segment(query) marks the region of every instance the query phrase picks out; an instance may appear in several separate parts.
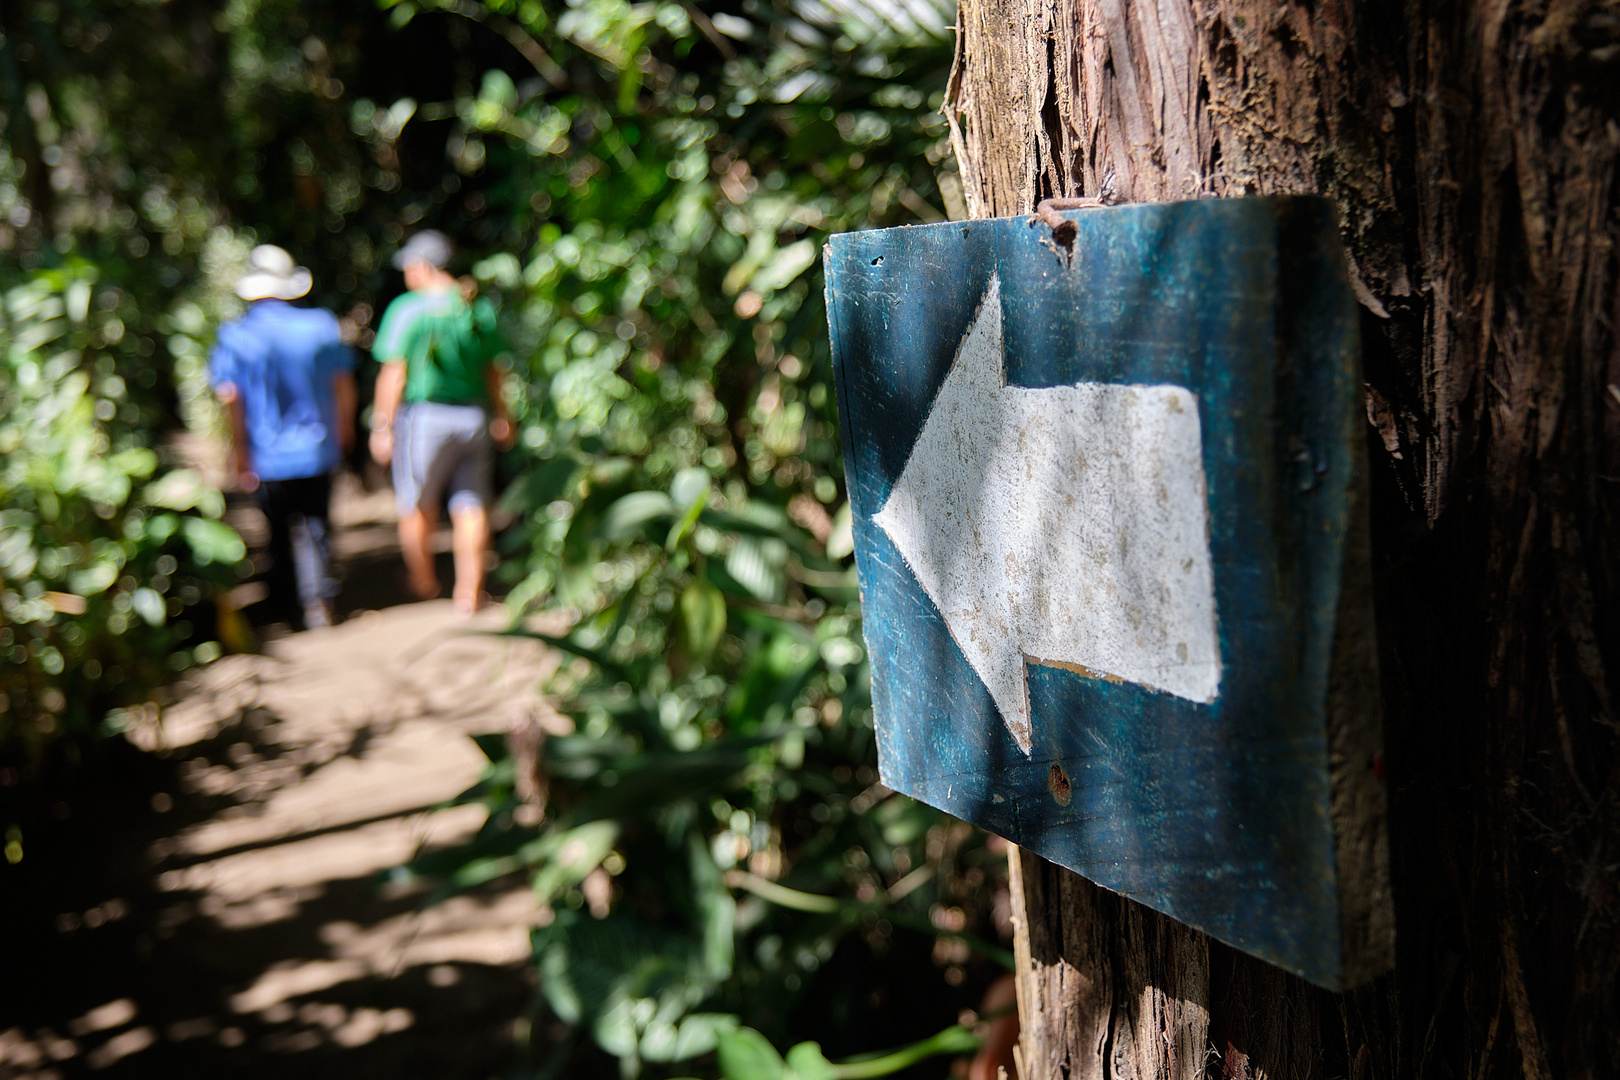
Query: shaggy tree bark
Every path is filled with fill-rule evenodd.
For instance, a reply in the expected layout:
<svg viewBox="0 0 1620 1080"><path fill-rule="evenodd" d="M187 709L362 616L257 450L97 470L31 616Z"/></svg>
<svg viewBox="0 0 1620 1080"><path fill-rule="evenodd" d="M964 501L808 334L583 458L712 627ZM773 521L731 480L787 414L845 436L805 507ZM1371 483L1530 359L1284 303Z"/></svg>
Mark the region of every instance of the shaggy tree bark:
<svg viewBox="0 0 1620 1080"><path fill-rule="evenodd" d="M1614 0L960 0L958 57L946 108L973 216L1025 214L1049 194L1127 202L1288 192L1320 192L1338 203L1363 320L1375 583L1383 685L1398 960L1393 973L1349 995L1328 995L1026 854L1017 868L1023 1080L1074 1077L1599 1077L1620 1075L1620 759L1615 695L1620 396L1617 152L1620 148L1620 5Z"/></svg>

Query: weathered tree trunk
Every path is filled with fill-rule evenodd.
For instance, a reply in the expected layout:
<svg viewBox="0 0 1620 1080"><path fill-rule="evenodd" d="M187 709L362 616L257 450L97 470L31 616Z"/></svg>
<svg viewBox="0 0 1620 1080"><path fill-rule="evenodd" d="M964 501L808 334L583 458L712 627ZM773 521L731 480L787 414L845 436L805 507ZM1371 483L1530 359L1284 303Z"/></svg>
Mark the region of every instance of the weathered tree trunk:
<svg viewBox="0 0 1620 1080"><path fill-rule="evenodd" d="M1620 1077L1620 724L1613 709L1620 483L1620 203L1613 178L1620 145L1620 4L1595 0L961 0L957 65L947 105L969 207L974 216L1026 213L1045 195L1089 195L1122 202L1289 192L1319 192L1337 201L1362 307L1375 582L1383 684L1398 959L1395 972L1350 995L1328 995L1026 854L1013 875L1022 899L1019 943L1023 1080L1074 1077Z"/></svg>

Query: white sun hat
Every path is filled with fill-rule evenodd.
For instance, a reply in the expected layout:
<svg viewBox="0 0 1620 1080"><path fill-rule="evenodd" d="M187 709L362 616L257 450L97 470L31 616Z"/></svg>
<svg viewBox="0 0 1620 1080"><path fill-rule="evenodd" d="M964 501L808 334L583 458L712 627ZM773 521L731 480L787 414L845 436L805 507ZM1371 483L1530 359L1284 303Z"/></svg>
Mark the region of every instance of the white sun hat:
<svg viewBox="0 0 1620 1080"><path fill-rule="evenodd" d="M294 300L308 293L312 285L312 275L307 268L295 265L293 258L285 249L274 245L261 245L254 248L250 254L248 271L236 282L235 289L238 296L248 301L266 299Z"/></svg>

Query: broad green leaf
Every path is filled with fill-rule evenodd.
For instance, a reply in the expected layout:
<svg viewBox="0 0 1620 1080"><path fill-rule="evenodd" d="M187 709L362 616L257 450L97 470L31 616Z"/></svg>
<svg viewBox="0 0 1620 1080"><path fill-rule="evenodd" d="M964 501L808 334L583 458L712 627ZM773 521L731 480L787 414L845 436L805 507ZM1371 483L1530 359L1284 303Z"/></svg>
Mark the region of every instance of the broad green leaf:
<svg viewBox="0 0 1620 1080"><path fill-rule="evenodd" d="M0 511L0 574L13 579L26 578L33 573L38 561L38 553L34 546L33 517L26 512L19 510Z"/></svg>
<svg viewBox="0 0 1620 1080"><path fill-rule="evenodd" d="M752 1028L740 1027L721 1033L718 1038L718 1061L724 1080L787 1080L786 1063L782 1057L762 1034Z"/></svg>
<svg viewBox="0 0 1620 1080"><path fill-rule="evenodd" d="M91 298L92 287L91 282L80 280L72 283L65 292L66 308L69 318L76 322L83 323L87 317Z"/></svg>
<svg viewBox="0 0 1620 1080"><path fill-rule="evenodd" d="M153 514L146 520L144 530L147 540L154 544L161 544L168 540L180 527L180 519L178 515L173 513Z"/></svg>
<svg viewBox="0 0 1620 1080"><path fill-rule="evenodd" d="M729 976L733 972L735 957L736 903L708 846L696 835L691 835L689 845L693 898L701 919L702 943L701 961L708 975L718 980Z"/></svg>
<svg viewBox="0 0 1620 1080"><path fill-rule="evenodd" d="M677 473L670 487L670 495L678 512L684 513L701 499L706 499L711 487L711 479L708 470L692 466Z"/></svg>
<svg viewBox="0 0 1620 1080"><path fill-rule="evenodd" d="M694 946L689 937L617 911L600 920L563 908L550 926L537 930L533 939L539 966L541 991L559 1017L570 1023L590 1022L597 1041L607 1038L619 1050L637 1054L640 1033L656 1025L677 1025L683 1016L712 993L715 985L693 961ZM689 1036L694 1045L702 1045L701 1026ZM671 1054L683 1041L678 1028ZM726 1026L717 1020L711 1030Z"/></svg>
<svg viewBox="0 0 1620 1080"><path fill-rule="evenodd" d="M544 512L548 504L565 497L571 481L579 471L578 463L568 455L558 455L528 468L520 478L511 485L501 499L502 507L513 512L532 514Z"/></svg>
<svg viewBox="0 0 1620 1080"><path fill-rule="evenodd" d="M819 1044L814 1042L802 1042L791 1048L786 1055L787 1080L836 1080L838 1074L833 1066L822 1053Z"/></svg>
<svg viewBox="0 0 1620 1080"><path fill-rule="evenodd" d="M245 556L245 545L236 531L224 522L191 516L187 516L182 521L182 532L195 557L203 564L218 563L229 565L241 561Z"/></svg>
<svg viewBox="0 0 1620 1080"><path fill-rule="evenodd" d="M739 536L724 562L724 568L731 578L756 599L769 603L780 602L785 584L783 569L787 554L787 547L782 541L751 536Z"/></svg>
<svg viewBox="0 0 1620 1080"><path fill-rule="evenodd" d="M418 106L416 101L409 97L402 97L386 110L378 110L373 117L373 123L379 135L390 141L398 139L405 126L415 114ZM415 14L415 5L402 2L396 10L396 15L402 14L406 22Z"/></svg>
<svg viewBox="0 0 1620 1080"><path fill-rule="evenodd" d="M473 265L473 276L481 281L490 281L503 288L512 289L518 288L522 281L522 268L516 256L509 252L498 252Z"/></svg>
<svg viewBox="0 0 1620 1080"><path fill-rule="evenodd" d="M704 578L693 581L681 594L680 607L687 646L694 660L703 662L707 660L723 638L727 620L726 602L723 593Z"/></svg>
<svg viewBox="0 0 1620 1080"><path fill-rule="evenodd" d="M845 502L834 515L833 530L826 544L826 555L833 560L842 559L852 554L854 549L852 511L849 503Z"/></svg>
<svg viewBox="0 0 1620 1080"><path fill-rule="evenodd" d="M120 567L110 562L103 562L72 574L69 579L69 588L71 592L84 597L94 596L106 590L116 581L119 575Z"/></svg>
<svg viewBox="0 0 1620 1080"><path fill-rule="evenodd" d="M485 72L480 90L480 99L494 103L508 112L518 105L518 93L512 78L499 68L491 68Z"/></svg>
<svg viewBox="0 0 1620 1080"><path fill-rule="evenodd" d="M224 511L224 500L220 493L204 482L200 474L191 469L176 469L146 487L142 497L147 505L179 511L198 509L205 517L218 518Z"/></svg>
<svg viewBox="0 0 1620 1080"><path fill-rule="evenodd" d="M667 1061L682 1061L715 1051L722 1032L734 1029L738 1024L737 1017L730 1014L708 1013L693 1013L684 1018L678 1028L675 1044ZM655 1061L651 1054L644 1051L646 1056Z"/></svg>
<svg viewBox="0 0 1620 1080"><path fill-rule="evenodd" d="M133 609L149 626L156 627L163 625L166 619L166 605L162 595L149 588L138 588L131 597Z"/></svg>
<svg viewBox="0 0 1620 1080"><path fill-rule="evenodd" d="M626 995L616 995L616 999L598 1015L592 1026L592 1033L598 1045L604 1050L621 1058L632 1058L638 1054L639 1042L636 1019L637 1006L642 1002Z"/></svg>
<svg viewBox="0 0 1620 1080"><path fill-rule="evenodd" d="M603 515L597 531L602 538L610 542L620 542L630 537L633 533L652 522L671 518L676 512L675 505L668 495L660 491L640 491L623 496L612 504Z"/></svg>
<svg viewBox="0 0 1620 1080"><path fill-rule="evenodd" d="M158 464L158 457L154 452L144 447L136 447L109 456L106 460L110 469L126 477L137 478L149 475L155 470Z"/></svg>
<svg viewBox="0 0 1620 1080"><path fill-rule="evenodd" d="M784 288L816 262L818 250L816 243L806 238L778 250L770 261L753 276L751 286L762 293Z"/></svg>

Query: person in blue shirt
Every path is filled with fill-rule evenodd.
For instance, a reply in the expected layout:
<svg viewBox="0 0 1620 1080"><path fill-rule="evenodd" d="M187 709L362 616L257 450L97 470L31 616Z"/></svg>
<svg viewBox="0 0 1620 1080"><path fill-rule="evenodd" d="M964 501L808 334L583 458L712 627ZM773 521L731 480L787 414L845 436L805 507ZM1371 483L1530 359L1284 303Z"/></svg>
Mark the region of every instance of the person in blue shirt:
<svg viewBox="0 0 1620 1080"><path fill-rule="evenodd" d="M231 466L240 488L252 493L270 525L270 567L266 578L272 606L285 608L296 594L307 628L331 625L337 586L330 572L329 504L331 476L352 444L356 399L353 352L343 343L338 318L324 309L294 307L288 302L306 295L312 284L311 274L280 247L262 244L251 252L248 272L235 283L235 292L251 304L244 315L220 328L210 359L210 381L229 414L232 437Z"/></svg>

